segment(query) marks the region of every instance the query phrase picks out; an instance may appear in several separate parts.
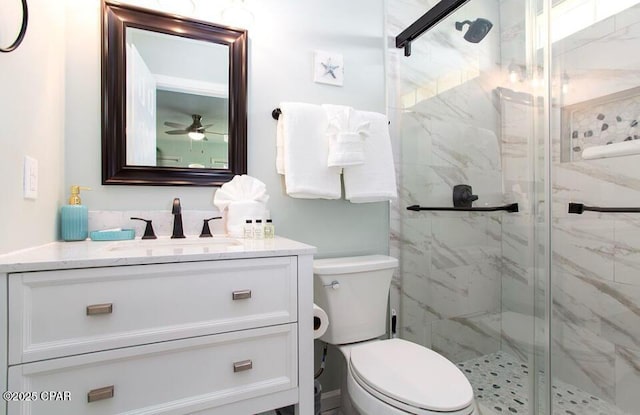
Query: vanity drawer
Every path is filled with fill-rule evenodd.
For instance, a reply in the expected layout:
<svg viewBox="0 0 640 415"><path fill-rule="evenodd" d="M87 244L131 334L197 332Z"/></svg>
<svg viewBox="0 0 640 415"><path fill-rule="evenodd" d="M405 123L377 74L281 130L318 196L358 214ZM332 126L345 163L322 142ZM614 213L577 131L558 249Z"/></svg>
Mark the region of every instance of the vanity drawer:
<svg viewBox="0 0 640 415"><path fill-rule="evenodd" d="M9 415L56 415L81 414L90 415L123 414L186 414L268 394L295 389L297 384L297 336L295 323L277 326L166 342L25 364L9 367L9 390L28 392L53 391L68 391L69 400L56 401L8 402Z"/></svg>
<svg viewBox="0 0 640 415"><path fill-rule="evenodd" d="M83 269L11 274L9 280L9 365L115 348L293 322L297 320L297 257L264 258Z"/></svg>

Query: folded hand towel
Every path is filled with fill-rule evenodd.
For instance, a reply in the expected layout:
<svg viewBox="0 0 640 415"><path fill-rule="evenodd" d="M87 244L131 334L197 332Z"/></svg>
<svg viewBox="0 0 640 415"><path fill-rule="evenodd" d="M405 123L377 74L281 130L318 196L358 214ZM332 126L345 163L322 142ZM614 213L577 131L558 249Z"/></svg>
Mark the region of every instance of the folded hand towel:
<svg viewBox="0 0 640 415"><path fill-rule="evenodd" d="M329 144L328 167L343 167L363 164L365 160L364 149L364 139L368 136L369 130L369 123L367 122L356 124L353 115L355 112L353 108L345 106L335 105L322 105L327 113L328 121L327 137Z"/></svg>
<svg viewBox="0 0 640 415"><path fill-rule="evenodd" d="M257 201L266 204L269 199L266 189L266 185L259 180L248 175L236 175L232 180L224 184L215 192L213 204L222 212L227 208L230 203L237 201Z"/></svg>
<svg viewBox="0 0 640 415"><path fill-rule="evenodd" d="M354 203L360 203L386 201L397 198L397 192L394 163L388 126L388 121L385 115L373 112L356 111L351 120L357 124L370 123L369 135L364 142L365 163L361 165L345 167L343 171L345 190L345 198Z"/></svg>
<svg viewBox="0 0 640 415"><path fill-rule="evenodd" d="M226 183L214 193L214 204L222 214L227 232L230 235L236 237L242 236L243 227L247 219L265 218L267 209L266 204L269 199L266 189L266 185L257 179L247 175L236 175L231 181Z"/></svg>
<svg viewBox="0 0 640 415"><path fill-rule="evenodd" d="M280 127L282 169L277 164L278 170L284 172L286 192L289 196L297 198L310 198L339 199L341 195L340 169L327 167L328 151L328 146L326 134L327 126L327 115L322 106L302 103L281 103Z"/></svg>

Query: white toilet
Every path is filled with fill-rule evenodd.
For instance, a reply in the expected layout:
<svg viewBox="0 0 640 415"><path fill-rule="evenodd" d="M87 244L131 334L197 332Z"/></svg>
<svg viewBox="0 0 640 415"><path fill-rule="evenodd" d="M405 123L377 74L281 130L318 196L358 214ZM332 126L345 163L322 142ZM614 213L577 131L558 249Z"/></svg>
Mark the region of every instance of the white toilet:
<svg viewBox="0 0 640 415"><path fill-rule="evenodd" d="M428 348L400 339L378 340L385 333L387 301L393 271L398 265L397 259L381 255L321 259L314 261L314 289L315 303L326 311L329 319L328 329L320 339L328 343L337 345L345 357L347 368L342 390L342 412L346 415L357 413L364 415L410 414L423 415L477 415L471 386L461 371L450 361Z"/></svg>

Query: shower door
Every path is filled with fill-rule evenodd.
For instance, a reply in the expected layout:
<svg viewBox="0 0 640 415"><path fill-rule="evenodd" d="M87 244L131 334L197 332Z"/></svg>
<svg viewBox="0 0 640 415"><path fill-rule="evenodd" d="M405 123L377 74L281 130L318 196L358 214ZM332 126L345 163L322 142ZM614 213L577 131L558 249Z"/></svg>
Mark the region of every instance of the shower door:
<svg viewBox="0 0 640 415"><path fill-rule="evenodd" d="M476 400L483 415L544 413L546 408L537 387L536 375L545 369L546 343L540 340L546 335L544 274L545 250L535 246L548 246L548 226L544 208L545 114L544 49L537 46L545 40L535 35L544 24L541 0L471 0L411 43L411 56L405 57L402 50L388 50L389 108L401 197L392 210L391 254L401 261L394 280L390 306L398 311L398 336L433 349L457 364L472 384ZM478 198L472 206L489 207L518 203L519 212L407 211L407 206L452 207L452 187L461 184L470 185ZM394 37L438 2L421 0L388 0L387 29Z"/></svg>
<svg viewBox="0 0 640 415"><path fill-rule="evenodd" d="M637 125L640 116L640 0L565 0L552 2L550 32L552 72L551 142L550 155L552 176L551 265L550 293L551 303L551 405L553 414L599 415L640 414L640 247L640 213L618 213L587 211L581 214L569 213L568 203L577 203L600 208L640 208L640 130Z"/></svg>

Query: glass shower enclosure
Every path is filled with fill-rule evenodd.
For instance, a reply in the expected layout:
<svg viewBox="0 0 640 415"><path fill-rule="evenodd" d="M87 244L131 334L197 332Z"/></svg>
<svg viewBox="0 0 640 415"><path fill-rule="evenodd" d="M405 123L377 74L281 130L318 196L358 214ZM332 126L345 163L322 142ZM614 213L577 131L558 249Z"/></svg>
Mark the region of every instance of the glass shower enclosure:
<svg viewBox="0 0 640 415"><path fill-rule="evenodd" d="M399 337L430 347L456 363L471 382L481 414L640 414L632 398L640 392L640 212L640 128L636 125L640 119L640 0L468 0L411 43L410 50L396 49L393 39L424 14L451 1L421 0L387 0L389 110L401 198L392 208L391 252L401 263L392 283L391 306L397 313ZM518 211L442 211L415 208L451 207L453 187L461 184L472 186L473 207L495 207L518 203ZM609 212L606 208L637 208L629 213ZM589 208L605 208L603 213Z"/></svg>

